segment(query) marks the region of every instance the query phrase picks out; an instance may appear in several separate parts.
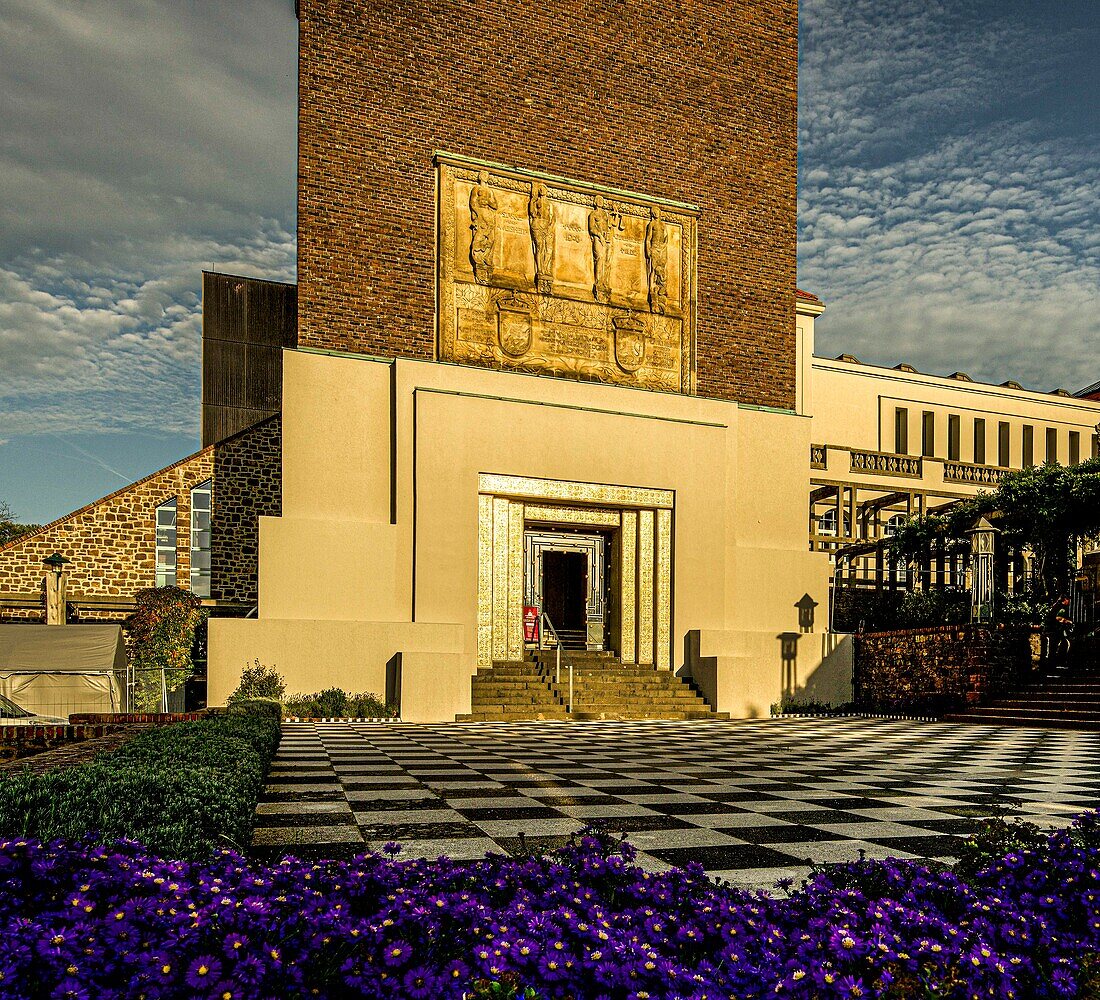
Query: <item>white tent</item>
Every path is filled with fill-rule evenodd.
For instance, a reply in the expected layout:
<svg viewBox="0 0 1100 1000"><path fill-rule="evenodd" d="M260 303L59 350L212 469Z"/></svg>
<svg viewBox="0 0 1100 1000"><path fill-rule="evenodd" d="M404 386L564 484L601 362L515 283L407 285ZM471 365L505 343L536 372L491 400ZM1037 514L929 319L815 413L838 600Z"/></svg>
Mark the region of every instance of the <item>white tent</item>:
<svg viewBox="0 0 1100 1000"><path fill-rule="evenodd" d="M125 677L126 657L121 628L116 625L0 625L0 692L21 707L37 714L63 716L80 712L116 712L121 710L121 685Z"/></svg>

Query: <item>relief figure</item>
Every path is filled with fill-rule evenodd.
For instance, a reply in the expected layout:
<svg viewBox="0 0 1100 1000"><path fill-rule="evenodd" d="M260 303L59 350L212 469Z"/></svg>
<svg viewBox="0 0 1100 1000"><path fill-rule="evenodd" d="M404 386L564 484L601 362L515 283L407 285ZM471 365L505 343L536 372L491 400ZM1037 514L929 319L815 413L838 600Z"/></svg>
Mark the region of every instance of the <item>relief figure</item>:
<svg viewBox="0 0 1100 1000"><path fill-rule="evenodd" d="M602 195L596 195L593 206L588 215L588 228L592 243L593 261L593 291L596 301L607 304L611 298L610 275L611 256L613 251L613 227L622 228L622 223L617 213L609 212L604 206L604 201Z"/></svg>
<svg viewBox="0 0 1100 1000"><path fill-rule="evenodd" d="M534 259L535 273L534 277L536 289L543 294L551 294L553 285L553 266L555 247L555 215L554 206L547 192L545 185L539 182L533 182L529 203L529 220Z"/></svg>
<svg viewBox="0 0 1100 1000"><path fill-rule="evenodd" d="M663 220L659 206L653 206L646 230L645 247L648 283L648 298L650 310L655 313L663 314L666 308L667 292L667 273L668 239L667 225Z"/></svg>
<svg viewBox="0 0 1100 1000"><path fill-rule="evenodd" d="M471 191L469 203L471 236L470 258L476 281L480 284L487 285L491 283L493 272L493 258L497 236L497 199L489 185L487 172L482 170L478 175L478 183Z"/></svg>

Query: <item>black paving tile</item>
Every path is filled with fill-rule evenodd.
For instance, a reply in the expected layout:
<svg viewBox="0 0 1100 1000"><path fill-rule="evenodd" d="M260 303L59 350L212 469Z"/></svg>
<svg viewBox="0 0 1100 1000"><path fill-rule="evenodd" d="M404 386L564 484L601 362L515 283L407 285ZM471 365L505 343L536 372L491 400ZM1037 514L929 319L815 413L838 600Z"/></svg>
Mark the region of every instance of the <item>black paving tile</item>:
<svg viewBox="0 0 1100 1000"><path fill-rule="evenodd" d="M801 863L798 859L767 847L752 845L731 845L706 847L657 849L647 852L658 859L679 867L692 863L698 863L706 870L713 871L773 867L783 867Z"/></svg>

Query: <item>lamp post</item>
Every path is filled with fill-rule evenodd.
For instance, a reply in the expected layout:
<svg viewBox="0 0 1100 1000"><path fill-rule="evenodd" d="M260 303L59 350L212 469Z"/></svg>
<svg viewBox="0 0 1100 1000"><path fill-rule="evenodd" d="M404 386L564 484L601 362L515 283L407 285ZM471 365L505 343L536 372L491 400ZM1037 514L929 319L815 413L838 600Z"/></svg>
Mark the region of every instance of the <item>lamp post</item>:
<svg viewBox="0 0 1100 1000"><path fill-rule="evenodd" d="M67 573L64 567L71 561L56 552L42 560L48 571L45 578L46 594L46 625L66 625L66 603Z"/></svg>
<svg viewBox="0 0 1100 1000"><path fill-rule="evenodd" d="M995 537L998 531L983 515L967 533L970 539L971 549L971 623L977 623L992 621L994 598L994 563Z"/></svg>

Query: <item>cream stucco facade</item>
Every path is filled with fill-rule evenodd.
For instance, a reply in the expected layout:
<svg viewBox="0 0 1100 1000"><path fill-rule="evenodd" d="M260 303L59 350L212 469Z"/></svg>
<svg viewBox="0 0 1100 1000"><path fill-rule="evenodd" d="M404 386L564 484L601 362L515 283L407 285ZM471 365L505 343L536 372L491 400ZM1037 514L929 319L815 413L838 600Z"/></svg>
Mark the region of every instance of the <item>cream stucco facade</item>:
<svg viewBox="0 0 1100 1000"><path fill-rule="evenodd" d="M906 585L906 568L890 567L881 543L901 519L939 509L984 490L994 489L1006 471L1053 461L1069 465L1096 455L1100 401L1076 397L1063 390L1048 392L1030 390L1011 380L999 385L976 382L963 373L946 376L923 374L904 364L889 368L863 363L848 355L830 359L813 356L814 320L824 309L820 302L799 300L800 397L804 413L812 418L808 522L811 549L846 552L838 571L852 584L881 585L884 577L898 586ZM924 568L932 583L959 586L963 581L958 568L947 564Z"/></svg>
<svg viewBox="0 0 1100 1000"><path fill-rule="evenodd" d="M523 595L508 564L487 565L484 521L487 504L553 521L553 508L601 511L623 550L638 553L638 575L611 638L622 658L691 676L713 708L742 717L764 716L782 697L813 689L818 700L845 700L851 673L844 644L822 635L822 623L800 626L796 604L806 596L827 607L828 559L805 546L806 459L811 443L811 421L802 414L748 408L731 402L438 363L287 350L284 356L283 515L261 520L259 618L210 622L209 702L224 702L246 664L257 658L278 668L292 691L331 686L396 694L406 721L446 721L470 710L471 678L480 662L505 657L485 639L488 617L517 622ZM649 584L641 539L646 525L655 533Z"/></svg>

